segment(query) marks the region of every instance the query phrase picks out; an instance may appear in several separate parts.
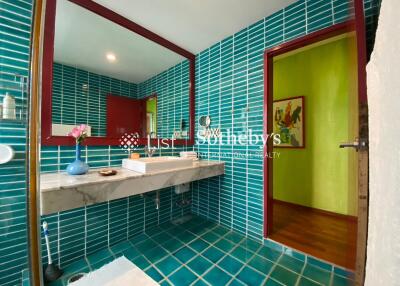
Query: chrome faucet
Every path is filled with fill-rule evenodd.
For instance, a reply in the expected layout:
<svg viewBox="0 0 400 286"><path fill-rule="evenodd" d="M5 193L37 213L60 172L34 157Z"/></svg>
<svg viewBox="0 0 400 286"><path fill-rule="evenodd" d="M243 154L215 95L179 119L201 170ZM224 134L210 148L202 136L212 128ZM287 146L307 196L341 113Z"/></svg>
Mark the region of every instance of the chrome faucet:
<svg viewBox="0 0 400 286"><path fill-rule="evenodd" d="M157 149L156 147L152 147L151 144L151 142L152 134L156 134L154 132L150 132L148 135L148 145L144 147L144 151L145 153L148 157L152 157L156 151Z"/></svg>

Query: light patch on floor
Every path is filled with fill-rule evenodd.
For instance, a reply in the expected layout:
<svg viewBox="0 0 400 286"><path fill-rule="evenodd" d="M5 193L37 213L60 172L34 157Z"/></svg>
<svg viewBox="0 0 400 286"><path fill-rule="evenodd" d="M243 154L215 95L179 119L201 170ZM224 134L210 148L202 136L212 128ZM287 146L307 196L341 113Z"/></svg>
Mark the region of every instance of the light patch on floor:
<svg viewBox="0 0 400 286"><path fill-rule="evenodd" d="M73 286L90 286L94 285L101 286L110 286L131 285L152 286L159 285L143 271L123 256L116 259L110 263L105 265L99 269L91 272L82 278L75 282L67 284Z"/></svg>

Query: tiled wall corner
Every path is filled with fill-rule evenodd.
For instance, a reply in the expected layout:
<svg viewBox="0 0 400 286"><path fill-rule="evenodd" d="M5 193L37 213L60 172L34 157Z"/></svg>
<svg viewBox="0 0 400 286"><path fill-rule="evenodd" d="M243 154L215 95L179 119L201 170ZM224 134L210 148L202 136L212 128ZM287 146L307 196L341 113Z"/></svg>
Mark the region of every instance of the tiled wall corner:
<svg viewBox="0 0 400 286"><path fill-rule="evenodd" d="M189 121L189 61L185 60L171 68L143 82L138 84L138 98L146 97L157 93L157 134L162 138L171 138L174 131L180 130L180 126L181 120L184 120L186 126L185 130L188 131Z"/></svg>
<svg viewBox="0 0 400 286"><path fill-rule="evenodd" d="M91 126L92 136L106 136L106 98L108 94L120 95L133 98L137 98L137 85L132 83L86 71L85 70L59 63L54 63L53 70L52 123L67 124L73 125L80 124L87 124Z"/></svg>
<svg viewBox="0 0 400 286"><path fill-rule="evenodd" d="M142 233L147 229L183 216L190 214L190 206L181 207L176 204L181 199L191 199L191 192L179 195L175 194L174 188L170 187L165 189L160 190L160 207L157 211L153 200L155 192L149 193L144 197L138 195L72 210L50 215L42 216L41 220L48 222L50 244L53 260L62 267L64 267L79 259L98 251L111 246L119 242L127 240L138 234ZM42 261L45 266L47 263L47 255L44 238L42 234Z"/></svg>

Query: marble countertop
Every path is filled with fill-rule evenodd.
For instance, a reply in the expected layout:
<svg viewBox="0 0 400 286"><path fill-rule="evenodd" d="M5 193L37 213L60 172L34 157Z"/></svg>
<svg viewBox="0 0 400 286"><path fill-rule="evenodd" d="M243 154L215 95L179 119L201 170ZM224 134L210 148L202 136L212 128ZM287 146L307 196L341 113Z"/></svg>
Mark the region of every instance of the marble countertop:
<svg viewBox="0 0 400 286"><path fill-rule="evenodd" d="M224 174L224 162L200 160L193 162L193 166L184 168L172 169L144 174L136 172L120 167L112 167L118 173L113 176L102 176L97 172L101 169L91 169L88 174L77 176L70 176L66 172L41 174L40 178L41 206L41 214L44 215L107 201L161 189L210 177Z"/></svg>

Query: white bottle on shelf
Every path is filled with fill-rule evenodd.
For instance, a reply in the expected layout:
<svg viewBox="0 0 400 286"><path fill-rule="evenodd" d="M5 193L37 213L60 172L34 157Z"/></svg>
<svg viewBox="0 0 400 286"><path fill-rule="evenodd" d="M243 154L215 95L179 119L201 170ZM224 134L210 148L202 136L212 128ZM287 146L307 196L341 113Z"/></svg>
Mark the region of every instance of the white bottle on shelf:
<svg viewBox="0 0 400 286"><path fill-rule="evenodd" d="M13 96L9 95L7 92L3 99L3 119L16 119L16 105L15 100Z"/></svg>

